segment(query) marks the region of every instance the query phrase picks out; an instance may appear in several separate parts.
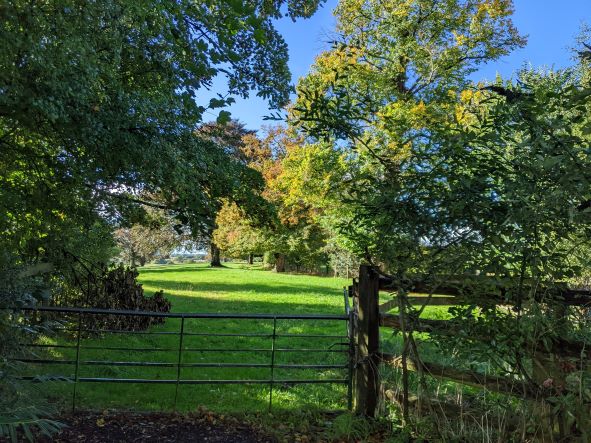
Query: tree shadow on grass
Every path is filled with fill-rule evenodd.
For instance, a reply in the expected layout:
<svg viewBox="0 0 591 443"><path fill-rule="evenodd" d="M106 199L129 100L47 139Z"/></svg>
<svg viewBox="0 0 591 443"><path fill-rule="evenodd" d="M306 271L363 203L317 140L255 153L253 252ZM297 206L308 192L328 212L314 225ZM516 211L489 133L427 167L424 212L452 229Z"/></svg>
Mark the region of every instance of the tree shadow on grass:
<svg viewBox="0 0 591 443"><path fill-rule="evenodd" d="M222 265L213 267L206 263L190 263L192 264L177 263L157 265L150 265L138 268L141 273L159 273L176 272L180 273L185 272L203 271L222 270L237 270L260 271L269 272L269 269L265 269L261 264L249 265L245 263L232 263L234 262L226 263L222 262Z"/></svg>
<svg viewBox="0 0 591 443"><path fill-rule="evenodd" d="M246 291L240 298L231 297L204 291L196 291L190 295L186 295L174 291L187 290L181 285L172 285L158 285L151 288L146 292L150 293L152 289L164 289L165 296L171 300L173 312L198 312L221 313L234 313L295 314L320 314L327 313L333 315L340 315L344 313L344 302L339 299L338 291L330 292L325 291L322 295L309 294L306 300L298 301L297 294L283 295L273 294L273 291L257 293L265 295L265 299L250 300ZM236 285L229 285L234 291L244 290L244 286ZM337 297L333 301L327 298L333 294ZM221 290L219 285L217 290ZM278 295L273 297L269 295Z"/></svg>
<svg viewBox="0 0 591 443"><path fill-rule="evenodd" d="M225 269L223 268L213 268L203 262L202 264L174 264L158 265L154 265L143 267L137 269L142 273L166 273L173 272L177 273L186 272L207 271L211 271L213 269Z"/></svg>
<svg viewBox="0 0 591 443"><path fill-rule="evenodd" d="M202 309L207 308L209 312L233 313L296 314L304 314L302 313L317 314L326 313L338 315L344 314L344 307L336 306L334 304L322 303L307 303L289 302L277 300L261 301L253 301L221 300L218 298L196 297L189 300L185 299L176 306L183 305L189 307L193 306L198 309ZM175 305L173 300L173 310Z"/></svg>
<svg viewBox="0 0 591 443"><path fill-rule="evenodd" d="M151 288L173 291L194 291L198 297L200 293L215 292L250 292L264 294L284 295L286 296L298 294L313 294L315 293L326 296L336 296L340 295L340 290L336 288L327 288L326 286L314 285L289 285L254 283L244 283L212 282L203 281L197 282L173 282L151 279L141 279L140 283Z"/></svg>

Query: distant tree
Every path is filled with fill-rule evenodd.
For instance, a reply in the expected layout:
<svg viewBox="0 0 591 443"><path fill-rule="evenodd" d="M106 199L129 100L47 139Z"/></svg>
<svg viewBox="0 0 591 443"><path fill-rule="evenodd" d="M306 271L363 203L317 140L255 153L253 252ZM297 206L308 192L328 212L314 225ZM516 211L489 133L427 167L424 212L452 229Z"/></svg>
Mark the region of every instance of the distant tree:
<svg viewBox="0 0 591 443"><path fill-rule="evenodd" d="M355 166L346 150L335 148L332 143L322 141L317 143L304 143L292 146L282 161L283 170L278 178L278 183L284 193L284 203L291 211L304 215L307 223L315 225L321 230L325 243L319 251L318 259L328 263L336 275L348 276L356 274L360 256L352 252L351 242L343 231L347 228L352 216L351 207L348 203L351 197L345 191Z"/></svg>
<svg viewBox="0 0 591 443"><path fill-rule="evenodd" d="M211 141L221 148L230 159L245 167L248 167L248 159L244 154L244 137L253 135L255 131L247 130L242 123L235 120L223 123L213 122L206 123L200 126L197 132L199 136ZM220 249L214 238L214 232L216 228L216 221L219 211L222 206L222 201L218 199L215 203L216 216L210 223L205 235L208 240L210 260L210 266L215 267L221 267ZM234 195L229 195L230 200L235 203L245 206L246 209L255 212L263 204L262 200L254 201L250 198L242 199ZM251 176L261 179L258 171L251 170ZM251 184L261 186L262 181Z"/></svg>
<svg viewBox="0 0 591 443"><path fill-rule="evenodd" d="M227 255L244 256L265 252L276 272L284 272L288 267L297 270L314 270L328 261L324 248L327 232L320 226L311 206L296 194L303 191L302 182L297 181L297 163L300 159L296 153L305 152L299 147L305 142L289 129L281 127L266 128L263 137L257 137L252 134L245 135L243 149L249 166L261 173L265 181L265 187L262 194L272 209L272 214L265 223L254 221L253 215L230 204L225 206L218 215L217 228L213 237ZM315 190L309 188L310 194Z"/></svg>
<svg viewBox="0 0 591 443"><path fill-rule="evenodd" d="M236 204L227 203L219 210L216 222L217 227L213 235L213 241L223 252L225 256L236 258L247 258L250 264L252 264L252 258L256 255L263 255L265 248L265 243L264 230L260 227L254 226L252 221L249 220L247 214L244 214Z"/></svg>
<svg viewBox="0 0 591 443"><path fill-rule="evenodd" d="M189 233L178 232L175 226L174 220L165 215L162 211L150 210L148 219L144 220L142 224L135 224L128 228L120 228L115 231L115 238L121 250L120 258L132 267L138 265L143 266L148 262L159 256L165 257L169 255L172 250L179 246L190 237Z"/></svg>

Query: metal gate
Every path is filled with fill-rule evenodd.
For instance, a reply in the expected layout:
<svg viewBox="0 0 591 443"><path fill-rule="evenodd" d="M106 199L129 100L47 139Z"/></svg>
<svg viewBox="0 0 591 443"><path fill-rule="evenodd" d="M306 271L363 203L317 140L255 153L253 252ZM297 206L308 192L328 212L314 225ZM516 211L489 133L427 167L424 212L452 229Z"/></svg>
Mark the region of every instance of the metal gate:
<svg viewBox="0 0 591 443"><path fill-rule="evenodd" d="M164 313L140 311L55 307L31 307L17 309L29 315L48 317L59 326L53 328L52 341L36 340L22 345L35 351L32 357L15 359L25 364L29 372L21 376L21 380L72 383L72 410L76 409L79 383L166 384L175 386L173 403L175 411L181 385L269 385L269 410L273 402L274 387L308 384L343 384L347 386L347 402L350 410L352 401L352 354L353 348L350 323L352 314L349 309L348 297L345 292L345 315L316 314L233 314L211 313ZM102 316L151 317L164 319L166 328L154 327L144 331L131 331L105 328L93 329L85 327L85 316ZM150 368L163 368L169 376L154 378L143 373L136 377L86 375L82 371L92 367L127 368L144 368L135 371L146 371ZM165 337L166 346L157 345L136 347L111 345L108 336ZM260 377L228 377L222 379L202 376L206 368L222 368L239 372L246 368L255 369ZM327 325L342 325L342 333L323 333L314 330L313 324L322 321L324 331ZM231 321L234 327L222 332L210 331L213 322L218 324ZM246 322L254 322L262 330L255 332L243 332L240 326ZM322 362L302 363L301 358L309 355L322 356ZM224 355L245 356L238 362L224 362ZM338 372L337 376L324 377L311 372L322 371ZM152 356L147 359L132 358L135 352ZM281 355L294 355L287 363L280 360ZM128 358L113 358L114 353L124 353ZM279 376L279 371L289 372L289 378ZM293 377L293 372L304 373L305 377ZM178 329L172 331L174 322L178 322ZM289 340L290 346L282 344L285 338ZM244 346L244 340L250 340L250 346ZM194 355L201 355L201 361L196 361ZM161 357L159 361L152 358L156 354ZM302 346L293 346L301 340ZM256 361L248 359L254 354ZM290 328L282 327L287 322Z"/></svg>

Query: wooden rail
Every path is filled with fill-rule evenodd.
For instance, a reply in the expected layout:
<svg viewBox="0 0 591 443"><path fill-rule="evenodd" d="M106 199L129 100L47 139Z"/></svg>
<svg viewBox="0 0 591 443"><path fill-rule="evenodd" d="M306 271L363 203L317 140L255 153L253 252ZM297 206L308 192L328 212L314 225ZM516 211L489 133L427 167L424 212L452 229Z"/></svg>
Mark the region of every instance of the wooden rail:
<svg viewBox="0 0 591 443"><path fill-rule="evenodd" d="M451 281L447 280L444 284L430 283L417 279L406 283L404 289L411 293L422 294L435 294L439 296L454 296L454 299L441 297L439 302L435 301L429 304L444 304L444 300L450 304L477 304L482 303L487 305L494 304L512 304L511 300L507 299L506 295L510 289L499 284L491 277L469 276L474 285L468 285L461 281ZM561 283L555 288L538 287L535 292L535 297L537 301L550 300L569 306L591 306L591 291L568 288L566 283ZM390 279L380 276L379 281L379 290L396 291L400 288ZM525 291L530 291L531 287L525 286ZM478 289L478 296L475 296L475 289ZM408 297L413 299L417 297Z"/></svg>
<svg viewBox="0 0 591 443"><path fill-rule="evenodd" d="M403 364L400 357L381 353L379 345L379 327L384 326L403 330L400 316L387 313L398 307L399 299L393 298L379 305L379 291L399 291L392 280L380 276L376 269L370 266L361 266L358 281L348 288L348 295L353 298L353 324L355 348L352 364L354 368L353 385L354 411L369 416L375 416L380 402L380 384L378 367L380 363L400 368ZM413 305L448 306L466 304L474 304L479 306L510 305L514 303L507 297L510 290L499 285L490 277L471 276L474 286L462 285L459 280L436 286L417 280L405 285L405 291L410 290L414 295L407 297L408 302ZM412 361L407 354L407 370L420 372L436 378L444 379L471 386L483 388L527 399L536 399L540 393L541 380L536 379L540 386L505 377L486 375L474 371L462 370L433 363ZM539 301L549 301L565 306L591 306L591 291L572 290L563 285L556 289L539 288L535 292L535 298ZM547 345L549 349L540 344L536 355L555 355L563 357L590 358L591 352L586 344L560 338ZM455 325L446 320L405 318L405 329L425 333L454 334Z"/></svg>
<svg viewBox="0 0 591 443"><path fill-rule="evenodd" d="M484 387L492 391L513 395L525 398L535 399L538 393L538 389L533 389L522 382L510 378L483 374L473 371L465 371L450 367L433 363L411 361L409 358L408 369L414 372L420 371L433 377L443 379L451 380L466 385L480 388ZM381 354L381 358L383 362L393 367L401 368L401 361L400 357L389 354Z"/></svg>
<svg viewBox="0 0 591 443"><path fill-rule="evenodd" d="M445 332L452 329L449 326L449 321L445 320L427 319L420 319L420 321L411 323L413 331L424 332L431 332L436 331ZM380 326L385 326L397 329L401 329L400 318L398 315L380 313Z"/></svg>
<svg viewBox="0 0 591 443"><path fill-rule="evenodd" d="M547 352L564 357L579 358L591 358L591 347L582 342L569 340L562 338L557 338L551 343L549 348L545 348L541 344L538 352ZM454 327L448 320L430 319L421 319L411 323L412 330L419 332L433 333L434 332L444 335L450 335L456 332ZM380 326L389 327L400 330L401 326L399 316L385 313L380 313Z"/></svg>
<svg viewBox="0 0 591 443"><path fill-rule="evenodd" d="M450 297L434 296L430 298L425 296L407 296L407 301L412 305L420 306L426 303L432 306L451 306L455 305L464 304L465 301L456 297ZM380 312L387 312L393 309L398 307L398 300L394 298L380 305L379 308Z"/></svg>

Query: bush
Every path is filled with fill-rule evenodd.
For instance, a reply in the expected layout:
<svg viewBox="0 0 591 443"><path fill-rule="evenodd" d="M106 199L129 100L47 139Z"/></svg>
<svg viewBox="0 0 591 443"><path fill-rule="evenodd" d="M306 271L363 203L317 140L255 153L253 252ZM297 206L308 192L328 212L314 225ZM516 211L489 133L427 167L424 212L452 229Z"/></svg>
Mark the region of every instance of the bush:
<svg viewBox="0 0 591 443"><path fill-rule="evenodd" d="M170 312L171 304L164 296L163 291L158 291L151 297L145 297L142 285L137 282L138 272L134 269L120 265L106 271L100 278L94 292L89 299L92 308L162 312ZM151 317L103 315L92 315L85 318L85 326L93 329L102 327L111 329L126 330L144 330L155 324L162 324L166 320L161 317Z"/></svg>
<svg viewBox="0 0 591 443"><path fill-rule="evenodd" d="M43 281L33 270L34 266L28 268L18 264L14 257L0 253L0 414L0 439L6 437L16 442L18 433L22 432L28 440L35 430L48 437L60 428L60 424L46 417L53 411L44 404L35 391L35 386L18 378L23 372L24 364L14 360L20 358L32 358L31 353L19 344L33 340L38 330L46 325L33 325L15 308L33 305L44 300L48 293Z"/></svg>

